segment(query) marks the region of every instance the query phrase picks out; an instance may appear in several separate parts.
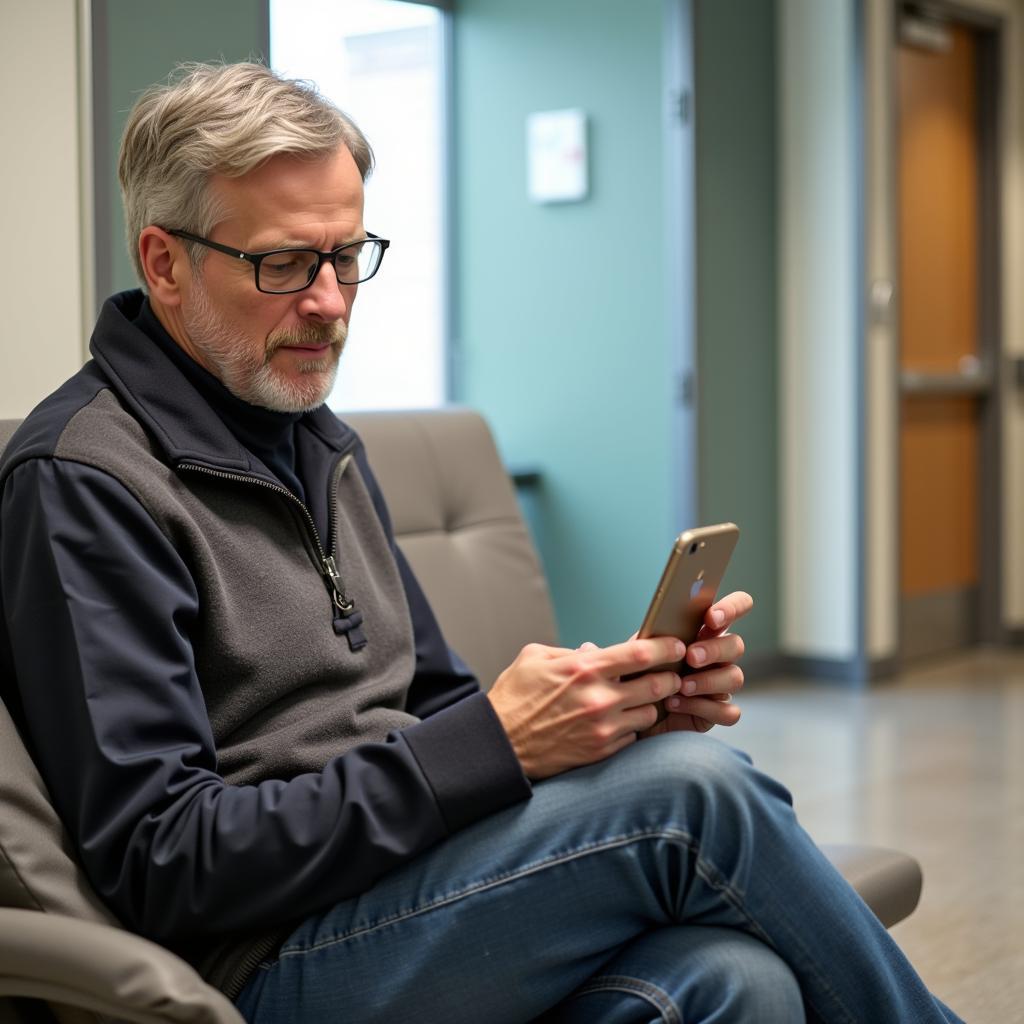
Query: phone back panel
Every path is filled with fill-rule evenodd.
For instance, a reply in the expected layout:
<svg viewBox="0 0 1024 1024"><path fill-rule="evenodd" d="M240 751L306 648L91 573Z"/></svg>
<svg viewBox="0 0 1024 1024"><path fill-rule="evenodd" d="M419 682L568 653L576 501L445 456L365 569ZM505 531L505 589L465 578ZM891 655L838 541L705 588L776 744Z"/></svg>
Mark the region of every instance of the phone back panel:
<svg viewBox="0 0 1024 1024"><path fill-rule="evenodd" d="M676 636L688 644L696 639L706 612L714 601L739 534L738 528L732 523L687 530L677 538L638 635L642 637L661 636Z"/></svg>

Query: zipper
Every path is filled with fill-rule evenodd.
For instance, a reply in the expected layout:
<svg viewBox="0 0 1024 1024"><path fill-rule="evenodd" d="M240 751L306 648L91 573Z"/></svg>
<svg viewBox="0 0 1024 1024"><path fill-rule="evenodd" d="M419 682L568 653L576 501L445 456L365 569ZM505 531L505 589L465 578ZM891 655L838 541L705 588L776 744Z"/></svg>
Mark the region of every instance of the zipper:
<svg viewBox="0 0 1024 1024"><path fill-rule="evenodd" d="M332 600L336 608L345 616L349 615L354 608L354 602L346 597L341 577L338 572L334 558L330 555L326 555L322 561L325 576L331 584L332 592Z"/></svg>
<svg viewBox="0 0 1024 1024"><path fill-rule="evenodd" d="M261 487L283 496L301 511L315 546L319 563L318 568L328 585L334 608L346 619L355 611L355 602L346 595L342 578L338 571L334 557L325 551L309 509L300 499L286 488L258 477L215 469L195 463L181 461L176 468L194 472L220 479ZM332 494L329 511L329 529L333 538L337 519L337 490L336 483L338 471L332 472Z"/></svg>
<svg viewBox="0 0 1024 1024"><path fill-rule="evenodd" d="M345 472L353 456L349 453L341 456L331 471L329 480L330 484L330 497L328 509L328 542L331 549L335 546L337 535L338 505L338 485L341 477ZM335 589L332 593L336 606L346 615L355 606L345 597L344 589L341 585L341 578L338 574L333 555L328 555L324 563L325 567L331 575L331 582ZM348 611L343 607L348 604ZM343 604L338 603L339 598Z"/></svg>
<svg viewBox="0 0 1024 1024"><path fill-rule="evenodd" d="M211 984L219 985L225 996L234 1001L239 997L253 974L264 964L275 958L290 933L291 929L283 928L257 939L245 950L237 963L229 966L229 973ZM230 951L221 946L216 952L223 953Z"/></svg>

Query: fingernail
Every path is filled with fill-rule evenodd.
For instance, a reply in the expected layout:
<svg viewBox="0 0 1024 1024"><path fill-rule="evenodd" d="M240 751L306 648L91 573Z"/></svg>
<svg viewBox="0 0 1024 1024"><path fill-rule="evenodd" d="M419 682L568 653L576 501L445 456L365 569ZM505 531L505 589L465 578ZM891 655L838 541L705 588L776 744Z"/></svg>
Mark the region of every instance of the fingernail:
<svg viewBox="0 0 1024 1024"><path fill-rule="evenodd" d="M673 711L678 710L682 704L681 698L673 696L667 699L666 703L668 708Z"/></svg>
<svg viewBox="0 0 1024 1024"><path fill-rule="evenodd" d="M697 666L704 664L707 659L707 652L702 648L696 647L691 649L690 654L690 663Z"/></svg>
<svg viewBox="0 0 1024 1024"><path fill-rule="evenodd" d="M682 690L685 695L691 696L696 693L697 686L696 682L692 680L688 680L683 685Z"/></svg>
<svg viewBox="0 0 1024 1024"><path fill-rule="evenodd" d="M712 625L717 628L723 625L725 621L725 613L720 610L714 610L710 616Z"/></svg>
<svg viewBox="0 0 1024 1024"><path fill-rule="evenodd" d="M682 659L685 655L686 647L684 643L680 641L676 641L675 646L675 655L678 659Z"/></svg>

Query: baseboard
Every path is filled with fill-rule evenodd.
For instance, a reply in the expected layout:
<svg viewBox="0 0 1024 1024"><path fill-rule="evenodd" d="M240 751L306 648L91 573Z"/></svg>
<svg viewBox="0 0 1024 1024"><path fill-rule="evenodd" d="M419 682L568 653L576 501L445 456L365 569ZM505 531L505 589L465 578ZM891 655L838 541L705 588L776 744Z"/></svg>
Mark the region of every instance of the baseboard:
<svg viewBox="0 0 1024 1024"><path fill-rule="evenodd" d="M773 653L746 655L741 659L740 664L743 670L745 680L755 680L759 681L776 677L785 673L784 657L774 651Z"/></svg>
<svg viewBox="0 0 1024 1024"><path fill-rule="evenodd" d="M746 678L762 679L779 676L830 685L836 684L848 687L859 687L891 677L898 672L900 665L898 657L867 659L858 658L844 659L820 658L782 654L754 656L749 663L746 659L742 662ZM1022 644L1024 644L1024 631L1022 631Z"/></svg>
<svg viewBox="0 0 1024 1024"><path fill-rule="evenodd" d="M869 681L877 681L891 678L895 676L902 670L903 662L900 655L891 655L887 657L868 659Z"/></svg>

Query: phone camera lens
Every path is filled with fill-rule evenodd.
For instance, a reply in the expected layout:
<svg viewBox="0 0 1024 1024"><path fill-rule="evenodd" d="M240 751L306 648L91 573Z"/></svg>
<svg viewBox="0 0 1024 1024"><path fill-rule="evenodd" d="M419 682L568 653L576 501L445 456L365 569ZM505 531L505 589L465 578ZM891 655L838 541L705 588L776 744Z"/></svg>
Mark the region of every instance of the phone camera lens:
<svg viewBox="0 0 1024 1024"><path fill-rule="evenodd" d="M689 554L695 554L698 549L697 543L692 543L689 549Z"/></svg>

